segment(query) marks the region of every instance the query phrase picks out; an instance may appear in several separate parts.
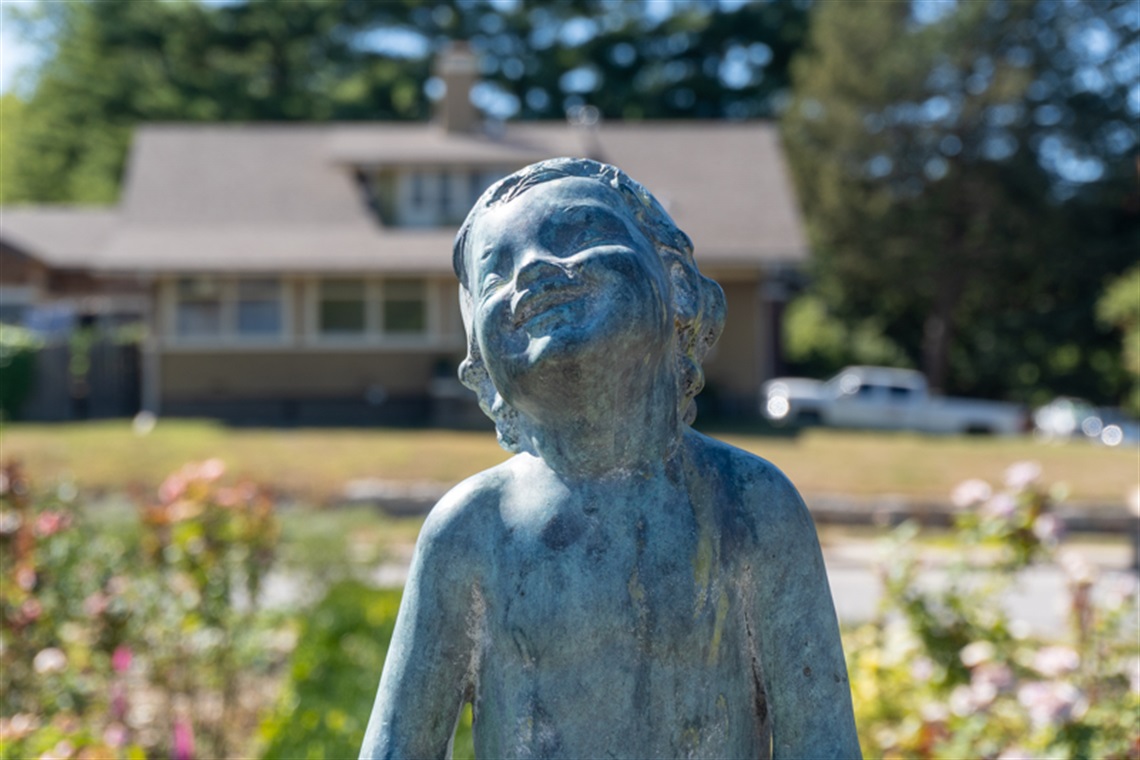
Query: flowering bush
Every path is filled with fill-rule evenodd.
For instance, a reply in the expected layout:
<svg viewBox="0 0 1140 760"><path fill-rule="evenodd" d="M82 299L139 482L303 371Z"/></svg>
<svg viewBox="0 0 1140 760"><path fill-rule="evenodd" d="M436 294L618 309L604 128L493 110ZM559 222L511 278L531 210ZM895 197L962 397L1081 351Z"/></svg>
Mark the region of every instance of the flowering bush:
<svg viewBox="0 0 1140 760"><path fill-rule="evenodd" d="M967 481L956 489L952 500L961 511L957 523L958 559L949 566L946 583L933 587L920 581L921 566L912 549L917 529L907 523L892 536L892 563L883 569L884 603L878 620L850 632L846 643L858 725L867 757L928 758L1140 758L1140 650L1134 577L1126 577L1099 589L1095 570L1078 556L1056 551L1062 527L1052 508L1059 494L1041 486L1039 468L1029 462L1012 466L1000 491L981 481ZM1068 575L1070 632L1049 642L1034 637L1004 610L1000 597L1016 580L1016 574L1034 562L1057 559Z"/></svg>
<svg viewBox="0 0 1140 760"><path fill-rule="evenodd" d="M273 656L257 607L262 581L270 565L278 533L272 500L253 484L220 485L224 467L216 460L186 466L164 482L156 499L141 505L138 541L88 530L83 512L70 501L75 489L64 488L56 495L34 496L18 465L9 463L0 470L0 581L0 687L0 757L105 758L163 755L178 758L229 756L239 736L244 742L264 705L238 699L241 679L256 676L256 665Z"/></svg>

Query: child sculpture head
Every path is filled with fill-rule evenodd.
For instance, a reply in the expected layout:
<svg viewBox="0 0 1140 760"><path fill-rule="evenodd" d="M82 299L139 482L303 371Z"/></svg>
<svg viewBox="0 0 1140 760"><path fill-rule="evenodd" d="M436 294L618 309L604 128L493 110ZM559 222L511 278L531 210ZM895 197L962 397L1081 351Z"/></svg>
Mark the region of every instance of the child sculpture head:
<svg viewBox="0 0 1140 760"><path fill-rule="evenodd" d="M460 282L460 304L468 339L468 355L459 368L460 381L477 394L481 408L495 421L500 443L512 453L528 447L520 431L520 412L506 399L488 369L480 339L480 321L476 316L485 290L496 287L500 280L527 276L517 262L510 262L510 272L488 276L496 282L473 281L473 271L489 268L480 259L490 256L492 246L485 246L486 251L474 251L473 231L483 217L506 205L520 203L527 192L550 183L567 184L573 197L588 196L582 206L596 210L572 218L564 227L579 225L589 241L579 243L580 233L561 233L560 241L569 238L566 270L529 288L544 290L525 318L546 330L555 319L574 320L580 316L567 305L558 316L550 316L577 296L558 296L557 289L573 290L575 273L570 260L577 248L605 251L651 246L657 257L633 259L634 264L616 264L619 275L640 280L633 289L647 294L646 301L660 300L664 314L654 315L648 306L643 317L649 321L661 316L671 323L670 343L676 387L677 420L689 425L697 414L693 400L703 386L702 359L719 336L724 323L725 301L720 287L697 270L691 242L648 191L617 168L591 160L562 158L536 163L496 183L480 197L460 229L454 246L453 265ZM512 311L527 311L525 292L511 300ZM551 270L563 268L557 253L544 265ZM510 325L520 331L529 327L519 323L525 317L516 315Z"/></svg>

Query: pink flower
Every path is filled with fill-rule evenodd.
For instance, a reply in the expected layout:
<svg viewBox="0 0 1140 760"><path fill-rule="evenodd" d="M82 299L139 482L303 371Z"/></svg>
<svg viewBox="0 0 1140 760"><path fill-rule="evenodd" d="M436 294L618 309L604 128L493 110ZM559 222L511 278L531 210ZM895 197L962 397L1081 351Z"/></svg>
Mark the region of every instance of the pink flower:
<svg viewBox="0 0 1140 760"><path fill-rule="evenodd" d="M97 617L101 615L105 612L108 605L108 598L103 592L94 592L83 601L83 609L85 614L90 617Z"/></svg>
<svg viewBox="0 0 1140 760"><path fill-rule="evenodd" d="M34 524L34 530L37 535L42 538L49 537L69 526L70 522L70 517L65 513L54 511L45 511L38 516Z"/></svg>
<svg viewBox="0 0 1140 760"><path fill-rule="evenodd" d="M26 600L20 607L20 616L24 624L36 621L42 615L43 609L41 603L35 598Z"/></svg>
<svg viewBox="0 0 1140 760"><path fill-rule="evenodd" d="M173 736L173 760L193 760L195 751L193 730L189 722L182 718L177 718L174 723Z"/></svg>
<svg viewBox="0 0 1140 760"><path fill-rule="evenodd" d="M1027 461L1022 461L1014 464L1007 469L1004 476L1005 484L1009 487L1015 489L1022 489L1032 484L1038 480L1041 474L1041 467L1037 462Z"/></svg>
<svg viewBox="0 0 1140 760"><path fill-rule="evenodd" d="M20 589L24 591L30 591L34 589L37 581L37 574L33 568L25 565L18 568L16 572L16 582Z"/></svg>
<svg viewBox="0 0 1140 760"><path fill-rule="evenodd" d="M1074 649L1063 646L1048 646L1039 650L1034 658L1032 667L1042 675L1048 678L1055 678L1075 671L1080 666L1080 656Z"/></svg>
<svg viewBox="0 0 1140 760"><path fill-rule="evenodd" d="M123 747L127 744L129 736L129 732L126 726L119 722L114 722L107 726L103 734L103 741L111 747Z"/></svg>
<svg viewBox="0 0 1140 760"><path fill-rule="evenodd" d="M211 458L198 465L196 473L197 478L209 482L213 482L222 476L225 471L225 465L223 461L217 458Z"/></svg>
<svg viewBox="0 0 1140 760"><path fill-rule="evenodd" d="M116 681L111 684L110 693L110 713L113 719L120 721L126 719L129 711L129 702L124 685L120 682Z"/></svg>
<svg viewBox="0 0 1140 760"><path fill-rule="evenodd" d="M130 667L132 660L132 650L125 645L119 645L114 651L112 655L111 663L114 670L119 673L126 672Z"/></svg>
<svg viewBox="0 0 1140 760"><path fill-rule="evenodd" d="M951 500L954 506L959 509L966 509L986 501L992 496L992 489L989 484L984 481L976 479L971 479L960 483L951 494Z"/></svg>
<svg viewBox="0 0 1140 760"><path fill-rule="evenodd" d="M181 470L169 476L164 480L159 489L159 498L162 503L168 504L177 500L184 494L187 486L187 480Z"/></svg>
<svg viewBox="0 0 1140 760"><path fill-rule="evenodd" d="M76 747L66 740L61 740L50 750L42 754L39 760L67 760L72 757Z"/></svg>

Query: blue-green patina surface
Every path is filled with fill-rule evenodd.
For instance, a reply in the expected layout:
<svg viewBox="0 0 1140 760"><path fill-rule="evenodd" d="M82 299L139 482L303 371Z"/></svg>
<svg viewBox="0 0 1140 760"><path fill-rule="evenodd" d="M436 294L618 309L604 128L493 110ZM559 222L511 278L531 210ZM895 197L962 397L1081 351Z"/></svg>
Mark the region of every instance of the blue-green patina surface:
<svg viewBox="0 0 1140 760"><path fill-rule="evenodd" d="M724 325L724 299L720 288L697 271L690 242L646 190L614 168L586 160L560 159L530 166L493 187L479 200L456 240L455 262L470 352L459 373L497 424L500 441L517 456L456 486L431 512L421 535L362 752L365 758L444 758L462 703L473 702L476 753L482 758L823 758L860 756L838 628L814 525L795 489L770 463L690 430L694 397L702 385L700 362Z"/></svg>

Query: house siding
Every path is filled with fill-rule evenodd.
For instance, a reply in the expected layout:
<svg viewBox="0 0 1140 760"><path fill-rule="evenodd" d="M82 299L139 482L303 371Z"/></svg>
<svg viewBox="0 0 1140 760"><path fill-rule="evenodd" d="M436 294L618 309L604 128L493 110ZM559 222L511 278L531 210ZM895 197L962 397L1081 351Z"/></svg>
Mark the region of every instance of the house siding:
<svg viewBox="0 0 1140 760"><path fill-rule="evenodd" d="M754 279L731 279L713 274L726 294L727 318L723 333L704 364L707 394L704 399L705 405L714 407L719 412L733 414L755 414L757 391L762 380L760 362L768 350L767 331L763 329L765 322L761 317L758 281Z"/></svg>

